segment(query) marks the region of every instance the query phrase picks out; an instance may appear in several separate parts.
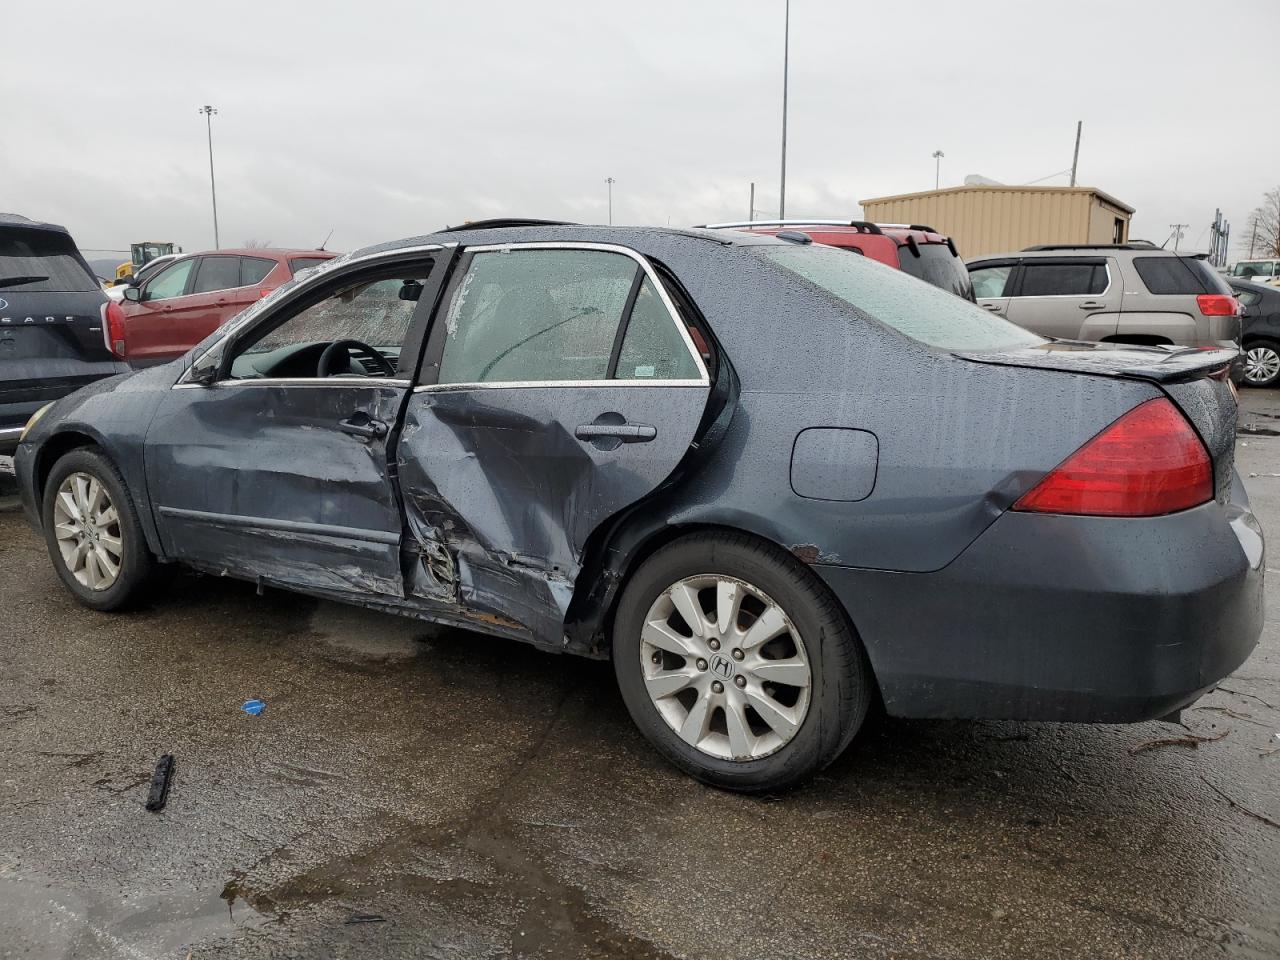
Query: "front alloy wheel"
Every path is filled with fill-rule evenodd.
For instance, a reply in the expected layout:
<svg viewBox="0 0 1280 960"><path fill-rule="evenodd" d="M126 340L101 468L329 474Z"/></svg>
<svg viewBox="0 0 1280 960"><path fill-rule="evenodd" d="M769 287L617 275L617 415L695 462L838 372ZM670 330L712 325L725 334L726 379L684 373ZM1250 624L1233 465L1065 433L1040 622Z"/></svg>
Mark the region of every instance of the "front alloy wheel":
<svg viewBox="0 0 1280 960"><path fill-rule="evenodd" d="M41 506L41 523L50 558L61 581L79 602L99 611L116 610L132 605L145 596L155 565L130 496L118 468L100 449L84 446L65 453L52 466L44 485Z"/></svg>
<svg viewBox="0 0 1280 960"><path fill-rule="evenodd" d="M124 558L119 515L105 487L97 478L82 472L76 472L67 476L58 488L53 514L55 535L60 553L68 571L82 585L93 591L106 590L115 584Z"/></svg>
<svg viewBox="0 0 1280 960"><path fill-rule="evenodd" d="M805 719L813 677L803 641L784 609L761 590L748 582L722 575L704 574L682 579L657 596L644 620L640 649L645 687L657 711L685 743L714 758L743 760L767 757L790 742Z"/></svg>
<svg viewBox="0 0 1280 960"><path fill-rule="evenodd" d="M1280 350L1270 344L1254 344L1245 351L1244 380L1252 386L1268 386L1275 382L1280 375Z"/></svg>

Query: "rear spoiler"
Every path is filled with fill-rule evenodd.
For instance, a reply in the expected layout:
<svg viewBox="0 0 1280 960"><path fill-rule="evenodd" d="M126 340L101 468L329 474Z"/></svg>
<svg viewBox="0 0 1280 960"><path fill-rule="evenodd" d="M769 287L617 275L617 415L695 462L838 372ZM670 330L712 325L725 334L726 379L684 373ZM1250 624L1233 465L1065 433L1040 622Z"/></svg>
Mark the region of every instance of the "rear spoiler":
<svg viewBox="0 0 1280 960"><path fill-rule="evenodd" d="M1230 349L1165 346L1145 346L1115 343L1092 343L1073 341L1053 341L1044 345L1008 351L970 353L958 352L954 355L976 362L1006 366L1031 367L1073 373L1144 379L1160 383L1172 383L1227 376L1238 354Z"/></svg>

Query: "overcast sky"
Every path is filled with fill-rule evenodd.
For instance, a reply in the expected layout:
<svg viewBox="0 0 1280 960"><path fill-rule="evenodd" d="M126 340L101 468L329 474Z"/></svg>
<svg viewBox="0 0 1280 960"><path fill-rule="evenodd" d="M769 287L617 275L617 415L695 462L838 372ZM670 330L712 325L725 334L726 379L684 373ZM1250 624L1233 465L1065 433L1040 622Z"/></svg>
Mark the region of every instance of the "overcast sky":
<svg viewBox="0 0 1280 960"><path fill-rule="evenodd" d="M213 246L205 122L197 107L211 102L221 244L318 245L332 229L331 249L346 250L471 219L504 215L606 221L606 177L614 177L614 222L681 225L747 216L751 180L760 216L777 216L784 0L345 2L2 2L3 67L0 71L0 209L66 224L87 253L140 240L175 240L189 251ZM1076 120L1085 121L1079 177L1137 208L1130 235L1163 241L1174 222L1191 223L1184 245L1203 249L1216 206L1243 232L1246 215L1280 179L1280 124L1274 119L1280 4L1274 0L1055 3L792 0L787 215L858 217L861 198L933 188L935 149L943 149L942 185L976 172L1009 183L1027 183L1070 167Z"/></svg>

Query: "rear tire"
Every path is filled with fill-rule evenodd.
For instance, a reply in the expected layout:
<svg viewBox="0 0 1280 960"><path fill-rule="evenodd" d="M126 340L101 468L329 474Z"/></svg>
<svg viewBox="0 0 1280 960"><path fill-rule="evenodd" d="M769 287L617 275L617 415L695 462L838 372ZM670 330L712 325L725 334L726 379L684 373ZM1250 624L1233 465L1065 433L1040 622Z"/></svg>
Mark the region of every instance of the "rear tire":
<svg viewBox="0 0 1280 960"><path fill-rule="evenodd" d="M134 507L123 480L114 464L100 450L80 447L65 455L54 464L43 491L42 524L49 554L59 577L79 602L95 610L111 611L125 608L141 600L153 578L155 562L149 550Z"/></svg>
<svg viewBox="0 0 1280 960"><path fill-rule="evenodd" d="M1252 387L1265 388L1275 386L1280 379L1280 343L1269 340L1253 340L1243 348L1243 383Z"/></svg>
<svg viewBox="0 0 1280 960"><path fill-rule="evenodd" d="M874 696L873 677L864 651L838 602L810 571L779 548L744 534L692 534L663 547L639 566L622 593L612 630L613 662L622 696L636 725L667 760L704 783L736 791L759 792L784 788L823 769L841 753L860 727Z"/></svg>

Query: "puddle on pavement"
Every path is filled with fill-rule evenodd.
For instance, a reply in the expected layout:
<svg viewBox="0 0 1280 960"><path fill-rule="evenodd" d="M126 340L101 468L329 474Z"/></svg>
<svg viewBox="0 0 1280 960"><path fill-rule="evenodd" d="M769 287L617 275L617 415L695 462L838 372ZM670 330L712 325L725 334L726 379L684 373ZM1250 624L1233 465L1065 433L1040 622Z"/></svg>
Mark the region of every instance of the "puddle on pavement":
<svg viewBox="0 0 1280 960"><path fill-rule="evenodd" d="M361 660L391 663L410 659L422 653L424 639L429 636L430 627L422 621L410 618L332 602L320 602L309 616L308 629L321 641L330 646L355 655Z"/></svg>
<svg viewBox="0 0 1280 960"><path fill-rule="evenodd" d="M223 891L177 891L137 894L124 887L112 892L68 887L29 877L0 877L0 940L6 954L37 960L85 956L139 958L183 956L192 945L240 935L269 921L245 901L225 899Z"/></svg>

